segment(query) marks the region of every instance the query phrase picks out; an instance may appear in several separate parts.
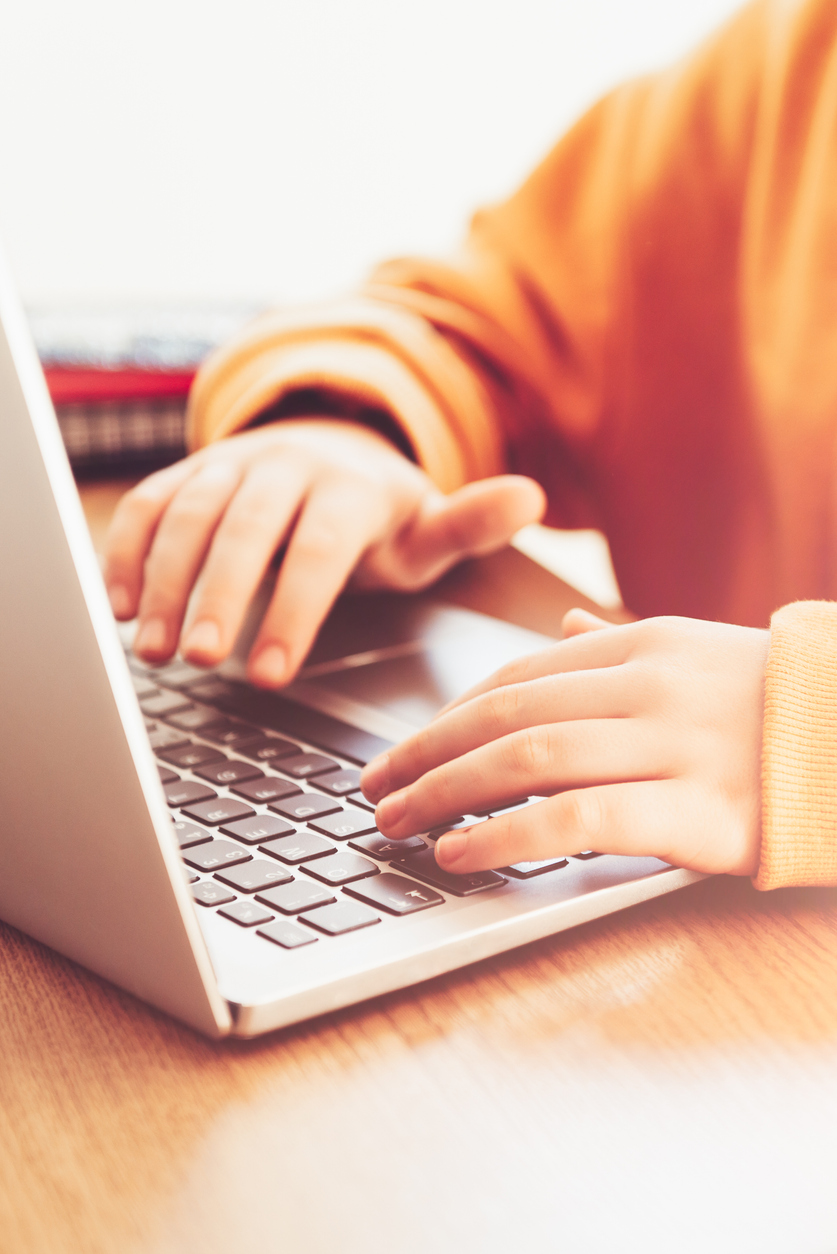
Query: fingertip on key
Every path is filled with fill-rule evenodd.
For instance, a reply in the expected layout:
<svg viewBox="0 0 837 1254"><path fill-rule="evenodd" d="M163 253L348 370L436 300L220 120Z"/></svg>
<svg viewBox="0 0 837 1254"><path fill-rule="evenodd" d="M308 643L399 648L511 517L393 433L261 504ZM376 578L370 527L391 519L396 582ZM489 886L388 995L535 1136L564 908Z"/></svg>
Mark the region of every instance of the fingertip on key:
<svg viewBox="0 0 837 1254"><path fill-rule="evenodd" d="M120 620L129 618L133 609L132 600L127 588L123 584L115 583L108 586L108 595L114 616Z"/></svg>
<svg viewBox="0 0 837 1254"><path fill-rule="evenodd" d="M435 845L436 860L439 865L445 869L452 869L465 854L468 848L469 840L467 831L458 831L446 834L439 838Z"/></svg>
<svg viewBox="0 0 837 1254"><path fill-rule="evenodd" d="M375 813L376 821L380 830L390 835L392 829L404 818L407 806L406 794L402 791L390 794L377 804Z"/></svg>
<svg viewBox="0 0 837 1254"><path fill-rule="evenodd" d="M248 676L252 682L258 685L269 688L279 687L286 679L288 670L288 660L284 649L274 643L263 648L250 663L248 670Z"/></svg>
<svg viewBox="0 0 837 1254"><path fill-rule="evenodd" d="M167 655L168 647L168 633L165 621L157 616L146 620L140 624L133 646L136 654L156 659Z"/></svg>
<svg viewBox="0 0 837 1254"><path fill-rule="evenodd" d="M219 626L213 620L203 619L194 624L187 634L183 644L183 653L191 662L213 664L217 659L221 650L221 642Z"/></svg>
<svg viewBox="0 0 837 1254"><path fill-rule="evenodd" d="M362 770L360 782L364 796L370 801L376 803L386 796L389 791L390 775L390 757L387 752L378 756Z"/></svg>

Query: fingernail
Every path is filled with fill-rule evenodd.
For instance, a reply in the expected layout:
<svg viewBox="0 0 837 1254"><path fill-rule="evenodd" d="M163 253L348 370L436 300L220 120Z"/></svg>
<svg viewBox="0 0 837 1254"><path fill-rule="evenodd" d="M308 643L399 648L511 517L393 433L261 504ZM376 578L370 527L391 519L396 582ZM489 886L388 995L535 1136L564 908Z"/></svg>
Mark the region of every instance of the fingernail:
<svg viewBox="0 0 837 1254"><path fill-rule="evenodd" d="M407 805L406 793L402 791L391 794L383 799L377 806L375 814L377 825L382 830L386 827L395 826L405 816Z"/></svg>
<svg viewBox="0 0 837 1254"><path fill-rule="evenodd" d="M261 651L250 664L249 675L254 682L267 686L276 686L282 683L287 673L287 658L284 650L279 645L269 645Z"/></svg>
<svg viewBox="0 0 837 1254"><path fill-rule="evenodd" d="M361 774L361 788L366 798L374 802L378 802L389 792L390 784L390 757L388 753L384 753L375 759L365 767Z"/></svg>
<svg viewBox="0 0 837 1254"><path fill-rule="evenodd" d="M165 652L167 641L166 623L160 618L151 618L141 624L134 642L134 651L141 653L159 654Z"/></svg>
<svg viewBox="0 0 837 1254"><path fill-rule="evenodd" d="M442 867L449 867L458 861L466 852L469 842L468 832L459 831L441 836L435 845L436 859Z"/></svg>
<svg viewBox="0 0 837 1254"><path fill-rule="evenodd" d="M108 594L112 610L115 616L120 619L128 617L131 611L131 600L127 588L120 584L113 584L108 587Z"/></svg>
<svg viewBox="0 0 837 1254"><path fill-rule="evenodd" d="M211 620L200 620L192 626L184 642L183 649L185 654L207 656L213 660L220 651L220 632L217 623Z"/></svg>

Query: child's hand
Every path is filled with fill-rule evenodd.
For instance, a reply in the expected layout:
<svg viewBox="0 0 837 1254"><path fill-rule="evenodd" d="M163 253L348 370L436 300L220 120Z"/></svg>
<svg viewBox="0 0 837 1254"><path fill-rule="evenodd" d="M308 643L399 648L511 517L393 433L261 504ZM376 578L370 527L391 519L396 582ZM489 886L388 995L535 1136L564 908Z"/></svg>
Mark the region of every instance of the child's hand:
<svg viewBox="0 0 837 1254"><path fill-rule="evenodd" d="M765 631L681 618L658 618L615 627L576 609L563 620L566 633L575 637L506 667L443 711L428 727L369 765L361 778L365 795L378 803L377 826L390 838L404 837L443 824L450 816L482 811L523 796L545 796L544 801L440 838L436 858L445 869L462 873L590 850L608 853L655 856L673 864L708 872L754 874L758 864L760 821L760 767L764 679L769 637Z"/></svg>
<svg viewBox="0 0 837 1254"><path fill-rule="evenodd" d="M248 605L279 546L287 545L275 593L249 657L248 678L268 688L291 681L334 600L355 569L360 585L414 589L429 584L458 559L498 549L520 527L541 517L544 493L532 480L508 475L471 484L445 497L425 474L381 436L357 424L324 418L286 421L221 441L146 479L122 499L111 524L106 553L106 579L115 615L122 620L140 616L134 649L149 661L165 661L177 648L189 596L200 575L200 583L181 646L185 657L200 665L216 665L230 652Z"/></svg>

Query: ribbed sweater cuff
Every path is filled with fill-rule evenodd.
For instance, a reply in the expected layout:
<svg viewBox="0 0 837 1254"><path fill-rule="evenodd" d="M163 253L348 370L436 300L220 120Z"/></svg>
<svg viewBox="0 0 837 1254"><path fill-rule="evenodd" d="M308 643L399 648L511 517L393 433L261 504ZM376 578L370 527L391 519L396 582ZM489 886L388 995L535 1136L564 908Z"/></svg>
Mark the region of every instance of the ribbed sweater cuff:
<svg viewBox="0 0 837 1254"><path fill-rule="evenodd" d="M762 840L759 870L754 882L759 890L794 885L837 885L837 602L796 602L773 614L766 678L762 778Z"/></svg>

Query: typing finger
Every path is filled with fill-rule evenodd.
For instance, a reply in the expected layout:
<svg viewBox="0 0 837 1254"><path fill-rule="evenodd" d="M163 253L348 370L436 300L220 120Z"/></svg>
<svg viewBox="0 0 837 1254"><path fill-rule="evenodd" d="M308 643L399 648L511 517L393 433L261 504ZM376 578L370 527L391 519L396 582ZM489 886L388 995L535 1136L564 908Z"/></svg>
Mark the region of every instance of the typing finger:
<svg viewBox="0 0 837 1254"><path fill-rule="evenodd" d="M452 709L369 765L363 772L362 785L368 799L377 802L390 792L408 785L430 770L486 744L515 732L568 721L624 718L633 713L634 675L627 665L588 671L573 671L491 689Z"/></svg>
<svg viewBox="0 0 837 1254"><path fill-rule="evenodd" d="M235 465L219 459L202 464L174 496L159 524L145 565L145 582L140 602L138 630L134 645L135 652L155 662L167 658L174 652L188 599L216 526L238 486L241 470Z"/></svg>
<svg viewBox="0 0 837 1254"><path fill-rule="evenodd" d="M379 501L350 483L334 485L313 492L306 502L288 545L272 600L251 651L247 674L252 682L268 687L275 687L290 681L307 653L323 620L354 569L361 555L382 526Z"/></svg>
<svg viewBox="0 0 837 1254"><path fill-rule="evenodd" d="M584 633L559 642L554 645L512 661L449 703L436 717L440 718L449 711L483 693L501 686L523 683L546 675L618 666L630 658L637 643L637 630L642 624L629 623Z"/></svg>
<svg viewBox="0 0 837 1254"><path fill-rule="evenodd" d="M175 494L195 471L198 464L197 458L189 458L148 477L125 495L118 504L109 528L105 556L105 579L113 610L118 619L129 619L135 615L142 587L144 563L160 519Z"/></svg>
<svg viewBox="0 0 837 1254"><path fill-rule="evenodd" d="M391 838L402 838L437 826L453 815L473 813L501 807L512 799L525 796L548 796L565 789L629 780L656 778L669 774L672 764L668 742L651 719L593 719L528 728L491 742L429 771L414 783L387 796L376 808L377 826Z"/></svg>
<svg viewBox="0 0 837 1254"><path fill-rule="evenodd" d="M201 665L216 665L232 648L248 606L278 547L282 544L309 486L307 467L291 455L256 464L248 473L232 499L213 537L182 646L184 655L191 661Z"/></svg>
<svg viewBox="0 0 837 1254"><path fill-rule="evenodd" d="M603 853L657 857L675 864L702 870L716 870L715 861L724 854L706 846L704 825L712 816L693 811L693 791L684 781L667 779L621 783L568 791L521 810L498 816L468 830L460 830L442 836L436 844L436 859L446 870L462 873L511 865L520 861L536 861L556 856L569 856L590 849Z"/></svg>

